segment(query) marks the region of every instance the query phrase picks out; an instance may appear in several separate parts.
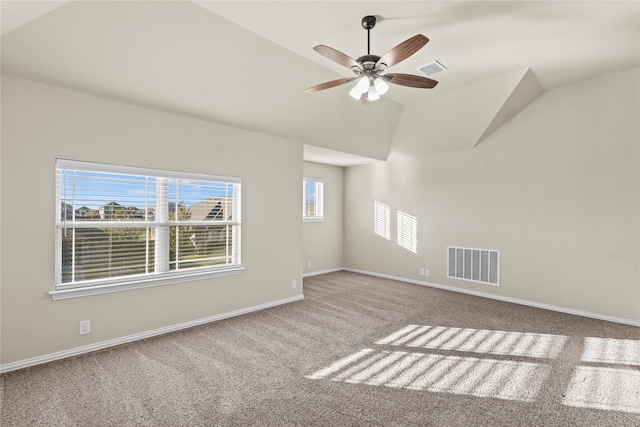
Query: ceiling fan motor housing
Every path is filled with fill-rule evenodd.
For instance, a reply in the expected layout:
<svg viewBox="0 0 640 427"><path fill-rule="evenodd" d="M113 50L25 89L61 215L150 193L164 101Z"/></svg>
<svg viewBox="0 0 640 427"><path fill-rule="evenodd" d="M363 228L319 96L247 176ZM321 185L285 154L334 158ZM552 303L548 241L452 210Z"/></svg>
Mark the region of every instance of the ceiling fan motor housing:
<svg viewBox="0 0 640 427"><path fill-rule="evenodd" d="M369 69L373 69L380 58L380 56L374 55L364 55L356 59L357 62L362 65L362 66L365 70Z"/></svg>
<svg viewBox="0 0 640 427"><path fill-rule="evenodd" d="M386 64L380 63L376 68L376 65L381 57L377 55L364 55L356 59L360 67L352 67L352 69L356 75L368 75L371 77L375 77L386 68Z"/></svg>

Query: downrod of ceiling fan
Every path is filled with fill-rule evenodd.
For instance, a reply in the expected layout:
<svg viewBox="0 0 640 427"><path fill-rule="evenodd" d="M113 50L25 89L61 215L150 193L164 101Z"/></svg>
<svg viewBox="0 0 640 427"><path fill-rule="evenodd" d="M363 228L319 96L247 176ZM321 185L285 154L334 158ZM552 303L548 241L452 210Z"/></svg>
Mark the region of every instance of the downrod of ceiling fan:
<svg viewBox="0 0 640 427"><path fill-rule="evenodd" d="M364 16L361 21L363 29L367 30L367 54L370 55L370 30L374 28L376 23L376 17L374 16Z"/></svg>

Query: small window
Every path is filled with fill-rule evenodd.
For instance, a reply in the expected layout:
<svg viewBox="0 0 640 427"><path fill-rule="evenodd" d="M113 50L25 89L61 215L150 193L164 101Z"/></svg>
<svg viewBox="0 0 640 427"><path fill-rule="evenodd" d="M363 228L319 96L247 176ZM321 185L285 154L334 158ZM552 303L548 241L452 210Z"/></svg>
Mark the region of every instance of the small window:
<svg viewBox="0 0 640 427"><path fill-rule="evenodd" d="M402 247L414 253L417 253L417 218L401 211L397 211L397 244Z"/></svg>
<svg viewBox="0 0 640 427"><path fill-rule="evenodd" d="M323 183L322 179L312 178L303 178L303 221L323 221Z"/></svg>
<svg viewBox="0 0 640 427"><path fill-rule="evenodd" d="M146 286L176 282L215 275L240 268L240 178L224 177L62 160L56 161L56 291L63 295L70 290L98 289L112 291L126 283L125 289L132 289L142 282Z"/></svg>
<svg viewBox="0 0 640 427"><path fill-rule="evenodd" d="M374 205L374 233L390 241L391 236L390 231L390 208L389 206L375 200Z"/></svg>

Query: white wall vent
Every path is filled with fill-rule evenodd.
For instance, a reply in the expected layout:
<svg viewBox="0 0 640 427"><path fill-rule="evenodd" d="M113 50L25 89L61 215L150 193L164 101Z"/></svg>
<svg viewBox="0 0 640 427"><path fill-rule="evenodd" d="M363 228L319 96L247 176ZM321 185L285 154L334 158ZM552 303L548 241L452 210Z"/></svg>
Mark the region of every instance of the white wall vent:
<svg viewBox="0 0 640 427"><path fill-rule="evenodd" d="M448 272L447 277L497 286L499 286L500 251L495 250L455 247L449 246L447 259L448 265Z"/></svg>
<svg viewBox="0 0 640 427"><path fill-rule="evenodd" d="M438 61L433 62L419 67L418 70L419 71L428 76L431 76L440 72L445 71L448 69Z"/></svg>

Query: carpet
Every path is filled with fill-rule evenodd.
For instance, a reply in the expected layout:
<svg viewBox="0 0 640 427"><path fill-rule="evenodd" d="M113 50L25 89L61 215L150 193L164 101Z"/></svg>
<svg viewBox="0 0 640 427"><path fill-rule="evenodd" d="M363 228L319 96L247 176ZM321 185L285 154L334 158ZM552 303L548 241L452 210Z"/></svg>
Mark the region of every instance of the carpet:
<svg viewBox="0 0 640 427"><path fill-rule="evenodd" d="M1 426L604 426L640 426L640 328L508 303L344 271L304 278L304 300L92 353L1 375Z"/></svg>

